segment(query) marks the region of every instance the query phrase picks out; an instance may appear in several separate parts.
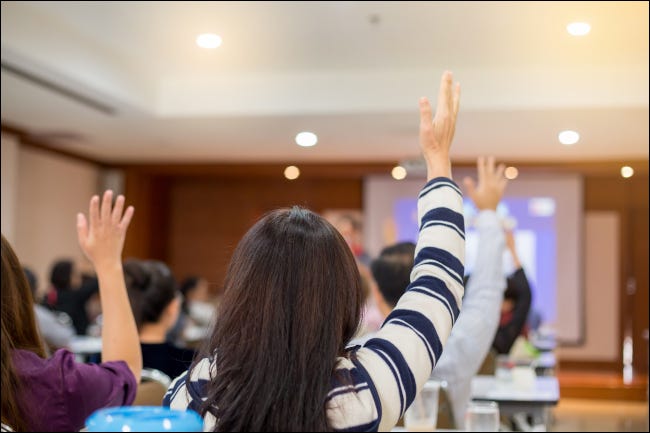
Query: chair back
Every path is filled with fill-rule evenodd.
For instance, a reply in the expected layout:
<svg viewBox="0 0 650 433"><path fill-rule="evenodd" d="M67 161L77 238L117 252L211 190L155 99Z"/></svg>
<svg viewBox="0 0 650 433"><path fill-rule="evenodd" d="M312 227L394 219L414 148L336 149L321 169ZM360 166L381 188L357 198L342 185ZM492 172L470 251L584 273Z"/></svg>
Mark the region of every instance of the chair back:
<svg viewBox="0 0 650 433"><path fill-rule="evenodd" d="M161 406L163 398L168 388L171 383L171 379L165 374L158 370L154 369L144 368L141 375L141 383L139 384L133 406Z"/></svg>

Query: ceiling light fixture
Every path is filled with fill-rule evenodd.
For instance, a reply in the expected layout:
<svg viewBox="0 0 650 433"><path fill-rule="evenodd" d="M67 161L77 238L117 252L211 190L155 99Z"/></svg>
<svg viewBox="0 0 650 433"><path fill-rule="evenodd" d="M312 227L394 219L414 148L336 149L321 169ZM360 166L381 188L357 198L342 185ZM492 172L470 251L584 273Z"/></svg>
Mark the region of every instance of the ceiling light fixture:
<svg viewBox="0 0 650 433"><path fill-rule="evenodd" d="M287 166L284 171L284 176L289 180L293 180L297 179L300 175L300 171L298 167L294 166Z"/></svg>
<svg viewBox="0 0 650 433"><path fill-rule="evenodd" d="M519 173L517 168L513 166L508 166L505 170L504 174L507 179L512 180L516 179L517 178Z"/></svg>
<svg viewBox="0 0 650 433"><path fill-rule="evenodd" d="M580 138L580 136L578 132L570 130L566 130L559 133L558 138L560 142L561 143L568 146L568 145L572 145L578 142Z"/></svg>
<svg viewBox="0 0 650 433"><path fill-rule="evenodd" d="M632 177L634 173L634 169L632 167L628 166L623 166L621 169L621 176L624 178L628 178Z"/></svg>
<svg viewBox="0 0 650 433"><path fill-rule="evenodd" d="M311 132L301 132L296 135L295 140L298 145L304 147L310 147L316 145L318 141L317 135Z"/></svg>
<svg viewBox="0 0 650 433"><path fill-rule="evenodd" d="M198 35L196 39L196 43L199 47L207 49L215 49L222 44L222 38L218 35L211 33L206 33Z"/></svg>
<svg viewBox="0 0 650 433"><path fill-rule="evenodd" d="M406 169L403 167L399 165L397 165L392 169L391 173L392 177L396 180L402 180L406 177L407 173Z"/></svg>
<svg viewBox="0 0 650 433"><path fill-rule="evenodd" d="M569 34L573 36L584 36L590 32L591 27L588 23L582 22L575 22L568 24L566 28Z"/></svg>

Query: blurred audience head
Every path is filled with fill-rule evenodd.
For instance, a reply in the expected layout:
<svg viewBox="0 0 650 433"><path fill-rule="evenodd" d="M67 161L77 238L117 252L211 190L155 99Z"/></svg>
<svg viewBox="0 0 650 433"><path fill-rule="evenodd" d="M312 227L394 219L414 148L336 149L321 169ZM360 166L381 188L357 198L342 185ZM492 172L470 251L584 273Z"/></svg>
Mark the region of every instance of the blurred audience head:
<svg viewBox="0 0 650 433"><path fill-rule="evenodd" d="M516 302L518 298L519 289L516 286L516 279L509 277L507 280L507 287L504 293L504 298L502 304L502 312L505 313L512 311Z"/></svg>
<svg viewBox="0 0 650 433"><path fill-rule="evenodd" d="M142 260L130 259L123 264L126 285L131 305L138 329L141 330L144 325L164 323L170 329L176 321L180 310L180 298L175 279L169 268L163 262L152 260Z"/></svg>
<svg viewBox="0 0 650 433"><path fill-rule="evenodd" d="M373 261L371 265L372 274L384 299L389 306L394 307L410 283L410 276L413 266L416 245L411 242L401 242L383 249L378 258Z"/></svg>
<svg viewBox="0 0 650 433"><path fill-rule="evenodd" d="M52 267L50 275L50 281L53 287L58 291L69 290L74 289L79 287L81 283L81 275L72 260L66 259L56 261Z"/></svg>
<svg viewBox="0 0 650 433"><path fill-rule="evenodd" d="M35 274L31 269L27 267L23 267L23 271L25 275L26 279L31 290L32 295L35 302L37 301L38 293L38 282L37 278Z"/></svg>
<svg viewBox="0 0 650 433"><path fill-rule="evenodd" d="M180 291L186 301L190 302L194 301L205 302L209 300L209 285L206 279L196 276L189 276L182 281L180 285Z"/></svg>

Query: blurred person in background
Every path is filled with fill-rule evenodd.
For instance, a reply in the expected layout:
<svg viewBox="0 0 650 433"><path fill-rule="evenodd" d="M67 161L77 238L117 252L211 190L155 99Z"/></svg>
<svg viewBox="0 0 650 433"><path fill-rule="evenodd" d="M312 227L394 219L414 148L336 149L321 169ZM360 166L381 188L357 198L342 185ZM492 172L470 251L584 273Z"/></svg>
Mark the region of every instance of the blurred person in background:
<svg viewBox="0 0 650 433"><path fill-rule="evenodd" d="M209 327L215 317L216 312L215 301L210 299L209 284L207 280L198 276L188 276L181 282L179 287L182 298L181 308L176 322L167 335L167 341L179 347L195 346L197 338L201 339L207 336Z"/></svg>
<svg viewBox="0 0 650 433"><path fill-rule="evenodd" d="M36 275L29 268L25 267L23 269L33 297L34 303L34 313L40 334L47 345L46 349L54 351L60 348L66 348L70 346L70 342L76 333L69 316L65 313L60 312L58 313L52 311L38 303L38 285Z"/></svg>
<svg viewBox="0 0 650 433"><path fill-rule="evenodd" d="M136 326L127 296L121 260L121 255L127 229L133 214L133 207L128 207L124 212L124 196L119 196L112 207L112 191L106 191L101 202L97 195L90 200L89 219L81 213L76 216L79 245L95 267L98 276L104 315L104 326L102 332L102 364L76 363L74 354L65 349L57 350L50 358L46 356L35 321L31 291L19 261L5 237L1 236L1 285L2 299L1 320L2 338L1 345L1 414L3 427L15 431L79 431L90 414L103 407L129 405L133 402L140 377L142 361Z"/></svg>
<svg viewBox="0 0 650 433"><path fill-rule="evenodd" d="M371 258L365 251L363 244L362 222L350 213L344 213L337 218L333 224L345 240L357 260L366 267L370 266Z"/></svg>
<svg viewBox="0 0 650 433"><path fill-rule="evenodd" d="M129 259L124 264L124 272L129 298L138 329L143 363L143 368L150 368L158 370L171 377L176 377L189 368L195 351L179 348L165 340L169 329L176 323L181 307L181 296L176 286L176 282L169 268L162 262L151 260L141 260Z"/></svg>
<svg viewBox="0 0 650 433"><path fill-rule="evenodd" d="M521 334L526 332L526 324L532 301L532 294L530 286L516 250L514 234L511 230L505 230L506 245L512 257L515 268L515 270L507 279L507 288L504 295L504 300L501 307L501 316L499 326L493 342L493 347L498 354L508 354L516 340Z"/></svg>
<svg viewBox="0 0 650 433"><path fill-rule="evenodd" d="M88 315L87 306L89 301L99 290L98 281L94 278L88 279L82 286L82 274L72 260L65 259L55 262L51 270L50 279L51 285L46 298L46 302L49 307L54 310L66 313L72 320L73 324L78 335L86 335L88 327L91 322Z"/></svg>

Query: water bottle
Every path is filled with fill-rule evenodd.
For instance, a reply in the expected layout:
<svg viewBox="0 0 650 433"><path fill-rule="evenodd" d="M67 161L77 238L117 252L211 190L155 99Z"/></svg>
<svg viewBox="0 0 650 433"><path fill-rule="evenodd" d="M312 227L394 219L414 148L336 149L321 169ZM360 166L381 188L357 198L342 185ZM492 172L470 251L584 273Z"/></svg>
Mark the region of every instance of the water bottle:
<svg viewBox="0 0 650 433"><path fill-rule="evenodd" d="M154 406L134 406L130 407L116 407L101 409L93 413L86 421L86 431L93 432L201 432L203 428L203 420L198 413L191 410L183 411L170 409L166 407Z"/></svg>

